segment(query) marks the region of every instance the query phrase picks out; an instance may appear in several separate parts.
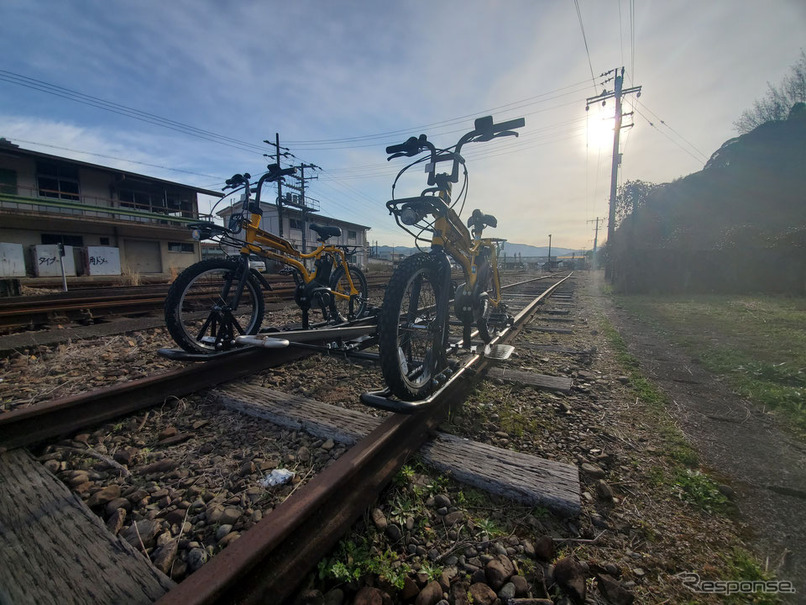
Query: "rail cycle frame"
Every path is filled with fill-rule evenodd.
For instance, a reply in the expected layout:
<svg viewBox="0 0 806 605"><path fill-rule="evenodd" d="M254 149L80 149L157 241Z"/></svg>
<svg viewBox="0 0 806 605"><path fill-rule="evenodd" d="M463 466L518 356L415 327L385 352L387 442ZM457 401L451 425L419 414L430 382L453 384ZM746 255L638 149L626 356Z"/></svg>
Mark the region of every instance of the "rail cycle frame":
<svg viewBox="0 0 806 605"><path fill-rule="evenodd" d="M262 213L260 201L262 185L294 173L295 168L281 169L274 163L257 181L255 200L250 202L251 185L249 173L233 175L224 189L245 190L242 212L231 215L228 228L208 222L191 224L194 240L216 239L222 244L240 247L239 256L225 259L207 259L193 265L181 273L170 289L165 304L166 325L174 340L185 350L192 353L210 353L228 350L235 346L237 336L258 334L263 320L265 306L261 289L272 290L271 286L261 273L249 267L249 259L252 254L287 265L281 272L290 272L296 281L295 301L302 311L302 329L310 328L309 311L314 306L321 309L325 323L338 324L359 318L367 312L368 286L363 272L347 261L348 247L326 243L330 237L342 235L340 227L311 224L309 228L317 234L319 243L316 249L308 253L298 250L287 240L260 228ZM309 272L304 260L314 260L314 269ZM340 313L339 306L346 312L346 318Z"/></svg>
<svg viewBox="0 0 806 605"><path fill-rule="evenodd" d="M439 150L424 136L410 138L404 143L387 147L389 160L403 156L415 156L425 151L430 153L400 170L393 187L404 172L416 164L427 160L428 187L416 197L389 200L386 205L398 224L419 242L430 241L431 251L416 254L403 261L391 278L378 319L379 351L383 375L390 392L399 399L413 401L427 398L438 386L446 381L451 371L447 358L451 284L451 258L461 268L465 281L454 292L454 313L463 326L462 348L471 349L471 327L475 325L482 340L488 344L492 339L488 329L503 327L512 321L502 300L497 261L497 243L505 240L481 237L484 228L498 226L495 217L475 209L467 222L471 234L459 218L464 201L457 212L454 208L458 201L466 197L467 173L461 151L465 143L487 141L504 136L518 136L513 130L526 125L523 118L496 124L490 116L475 120L474 129L462 136L454 146ZM459 165L463 167L465 185L456 200L452 201L452 184L459 182ZM450 173L437 173L437 165L442 162L452 162Z"/></svg>

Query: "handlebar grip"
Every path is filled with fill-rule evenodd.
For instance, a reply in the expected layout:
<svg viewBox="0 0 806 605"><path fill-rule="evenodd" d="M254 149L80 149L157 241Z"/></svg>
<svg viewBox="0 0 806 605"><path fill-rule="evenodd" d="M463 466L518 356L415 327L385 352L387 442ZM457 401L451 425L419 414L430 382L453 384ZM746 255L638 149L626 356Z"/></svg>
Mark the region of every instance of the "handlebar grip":
<svg viewBox="0 0 806 605"><path fill-rule="evenodd" d="M493 125L493 128L496 133L509 130L513 130L525 126L525 118L520 118Z"/></svg>
<svg viewBox="0 0 806 605"><path fill-rule="evenodd" d="M225 190L229 188L234 188L244 182L244 175L239 174L235 174L230 178L225 181L226 185L222 190ZM247 174L247 179L250 176Z"/></svg>
<svg viewBox="0 0 806 605"><path fill-rule="evenodd" d="M386 147L386 154L403 153L409 153L413 149L419 149L418 139L412 136L405 142L401 144L393 145Z"/></svg>

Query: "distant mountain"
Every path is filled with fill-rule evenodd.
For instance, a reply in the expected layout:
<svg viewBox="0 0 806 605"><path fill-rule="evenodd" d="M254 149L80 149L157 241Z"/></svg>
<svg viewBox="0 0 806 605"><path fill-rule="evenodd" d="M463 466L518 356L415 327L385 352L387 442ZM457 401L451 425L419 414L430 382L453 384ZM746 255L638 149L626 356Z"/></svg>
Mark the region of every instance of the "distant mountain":
<svg viewBox="0 0 806 605"><path fill-rule="evenodd" d="M510 258L519 254L522 258L545 257L548 255L548 247L537 247L529 245L506 242L500 255ZM408 256L419 251L415 248L398 246L394 247L381 245L377 247L377 253L382 258L390 258L391 254ZM574 254L578 257L584 256L584 251L562 248L556 248L552 246L551 251L552 257L565 256L570 256ZM376 252L373 248L373 254Z"/></svg>

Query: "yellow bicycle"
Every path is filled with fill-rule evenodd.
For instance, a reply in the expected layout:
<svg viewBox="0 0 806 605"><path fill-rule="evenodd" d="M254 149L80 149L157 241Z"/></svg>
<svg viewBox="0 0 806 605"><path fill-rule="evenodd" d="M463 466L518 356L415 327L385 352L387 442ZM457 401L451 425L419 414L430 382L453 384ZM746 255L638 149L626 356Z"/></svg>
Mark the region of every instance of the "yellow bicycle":
<svg viewBox="0 0 806 605"><path fill-rule="evenodd" d="M194 353L209 353L227 350L235 346L237 336L258 334L264 319L265 306L262 289L271 290L271 286L262 274L248 265L250 256L255 255L284 264L284 272L291 273L295 281L295 301L302 311L302 329L309 329L309 310L314 307L321 310L324 322L333 325L360 318L367 312L368 290L366 278L361 270L348 262L350 248L327 243L329 238L341 236L340 227L311 224L310 229L317 234L318 247L310 253L299 252L289 241L261 229L260 193L263 185L293 173L295 169L281 169L276 165L269 165L269 170L258 179L255 199L250 201L251 187L249 173L237 174L228 180L225 189L244 190L245 196L241 212L232 215L227 228L207 221L191 225L195 240L214 239L223 245L240 247L240 254L234 257L202 260L183 271L169 289L164 308L166 325L177 344L185 350ZM306 259L313 261L314 269L309 271L305 264Z"/></svg>
<svg viewBox="0 0 806 605"><path fill-rule="evenodd" d="M400 171L393 186L406 170L425 161L429 187L418 196L388 201L387 207L399 225L415 237L415 241L429 243L432 251L419 253L405 259L394 272L387 288L378 318L378 345L383 376L392 394L403 400L412 401L424 399L446 380L451 371L447 358L449 327L449 302L452 296L450 258L461 268L465 281L453 291L454 312L463 328L462 347L471 348L471 327L475 325L482 340L488 344L492 339L489 331L502 328L512 321L502 300L497 260L497 243L504 240L480 237L485 227L497 227L497 218L475 209L465 226L459 217L466 197L467 172L461 150L465 143L487 141L504 136L518 136L513 130L526 124L523 118L495 124L492 117L476 119L474 129L462 136L456 144L444 149L437 149L424 135L409 138L405 143L386 147L390 159L429 152ZM465 185L456 200L452 200L452 184L458 182L460 165L463 169ZM450 172L438 173L437 166L443 162L451 163Z"/></svg>

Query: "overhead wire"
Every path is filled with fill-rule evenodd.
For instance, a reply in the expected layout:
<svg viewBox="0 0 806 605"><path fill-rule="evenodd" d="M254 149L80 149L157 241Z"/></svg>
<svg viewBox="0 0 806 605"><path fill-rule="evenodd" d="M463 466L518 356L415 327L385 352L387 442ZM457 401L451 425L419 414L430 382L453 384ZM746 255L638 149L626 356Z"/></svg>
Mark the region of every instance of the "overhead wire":
<svg viewBox="0 0 806 605"><path fill-rule="evenodd" d="M79 154L126 162L132 164L140 165L180 173L207 178L217 178L223 185L225 178L217 176L156 164L150 163L94 152L85 151L51 144L16 138L13 139L18 142L36 146L61 150Z"/></svg>
<svg viewBox="0 0 806 605"><path fill-rule="evenodd" d="M595 79L594 72L591 59L590 52L584 27L581 11L578 0L574 0L576 10L585 48L589 66L591 75L591 79L593 86L595 92L596 89L596 84Z"/></svg>
<svg viewBox="0 0 806 605"><path fill-rule="evenodd" d="M242 150L251 151L265 151L265 147L191 126L183 123L106 100L5 70L0 70L0 80L70 100L106 111L155 125L188 135Z"/></svg>
<svg viewBox="0 0 806 605"><path fill-rule="evenodd" d="M646 120L648 124L693 158L704 163L710 158L705 154L673 128L665 121L647 107L645 103L637 100L635 112ZM677 141L670 135L657 126L655 122L656 121L665 127L687 145L689 150ZM655 117L654 121L638 109L638 104Z"/></svg>

